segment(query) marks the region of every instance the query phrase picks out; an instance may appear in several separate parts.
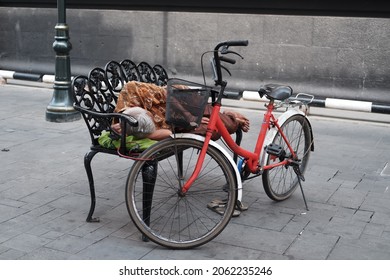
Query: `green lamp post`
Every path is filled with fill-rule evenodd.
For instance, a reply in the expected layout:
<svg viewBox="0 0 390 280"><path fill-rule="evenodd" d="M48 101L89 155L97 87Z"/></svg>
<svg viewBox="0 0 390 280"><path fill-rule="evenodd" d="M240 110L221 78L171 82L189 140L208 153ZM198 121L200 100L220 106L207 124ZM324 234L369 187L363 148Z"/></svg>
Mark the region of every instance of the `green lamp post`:
<svg viewBox="0 0 390 280"><path fill-rule="evenodd" d="M58 16L58 22L55 27L56 33L55 40L53 44L53 48L56 54L55 63L55 76L53 97L46 109L46 120L53 122L69 122L77 120L81 118L80 113L73 108L73 104L74 100L71 91L71 82L70 59L69 53L72 48L72 46L69 40L69 29L66 23L66 0L57 0Z"/></svg>

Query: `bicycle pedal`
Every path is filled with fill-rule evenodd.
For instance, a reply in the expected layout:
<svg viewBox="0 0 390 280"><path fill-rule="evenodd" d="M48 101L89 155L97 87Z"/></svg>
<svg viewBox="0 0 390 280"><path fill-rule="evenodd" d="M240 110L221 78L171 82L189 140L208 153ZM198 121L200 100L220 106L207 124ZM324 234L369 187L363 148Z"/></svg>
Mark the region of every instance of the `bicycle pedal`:
<svg viewBox="0 0 390 280"><path fill-rule="evenodd" d="M265 151L269 154L277 157L282 160L285 158L286 153L284 149L279 145L271 143L272 144L267 145L265 149Z"/></svg>

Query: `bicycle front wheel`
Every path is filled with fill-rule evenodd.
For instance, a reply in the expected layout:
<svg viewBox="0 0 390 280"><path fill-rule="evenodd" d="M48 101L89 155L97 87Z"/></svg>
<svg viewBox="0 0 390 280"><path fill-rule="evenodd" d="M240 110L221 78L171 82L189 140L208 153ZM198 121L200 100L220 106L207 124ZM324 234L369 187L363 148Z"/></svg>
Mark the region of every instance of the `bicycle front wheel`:
<svg viewBox="0 0 390 280"><path fill-rule="evenodd" d="M307 166L311 150L312 140L310 126L306 118L302 115L293 115L282 124L281 129L286 137L297 156L297 160L300 164L299 167L301 174L304 174ZM298 178L292 166L279 166L269 170L265 170L262 176L263 184L264 189L268 197L276 201L281 201L289 198L298 186ZM285 152L289 154L288 146L282 137L279 131L278 131L271 143L282 147ZM279 160L280 159L268 155L268 158L266 162L267 165Z"/></svg>
<svg viewBox="0 0 390 280"><path fill-rule="evenodd" d="M132 167L128 176L126 191L126 202L129 215L138 229L149 239L156 243L166 247L177 249L186 249L196 247L208 242L220 234L228 223L234 210L237 195L236 190L237 186L235 174L229 161L220 151L213 147L209 146L200 174L184 196L179 194L181 187L191 175L196 165L197 160L204 142L193 139L177 139L164 139L143 152L141 156L142 160L135 163Z"/></svg>

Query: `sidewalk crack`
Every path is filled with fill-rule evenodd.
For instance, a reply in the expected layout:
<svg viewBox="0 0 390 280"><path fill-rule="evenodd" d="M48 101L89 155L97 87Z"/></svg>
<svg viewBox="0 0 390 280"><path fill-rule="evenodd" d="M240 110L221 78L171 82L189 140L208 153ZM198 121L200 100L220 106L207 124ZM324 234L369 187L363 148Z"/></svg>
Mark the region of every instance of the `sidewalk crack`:
<svg viewBox="0 0 390 280"><path fill-rule="evenodd" d="M327 182L328 182L336 177L340 172L340 170L337 170L333 175L333 176L328 179Z"/></svg>

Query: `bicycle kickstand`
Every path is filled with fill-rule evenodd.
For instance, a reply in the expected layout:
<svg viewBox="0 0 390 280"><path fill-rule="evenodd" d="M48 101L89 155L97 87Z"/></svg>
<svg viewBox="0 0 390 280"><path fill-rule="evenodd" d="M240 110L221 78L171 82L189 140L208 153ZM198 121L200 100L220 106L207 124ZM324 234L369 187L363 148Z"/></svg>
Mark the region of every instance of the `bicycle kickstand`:
<svg viewBox="0 0 390 280"><path fill-rule="evenodd" d="M306 199L304 193L301 181L305 181L305 179L299 167L299 165L293 165L293 169L297 176L299 185L301 190L302 195L305 205L307 211L309 211Z"/></svg>

